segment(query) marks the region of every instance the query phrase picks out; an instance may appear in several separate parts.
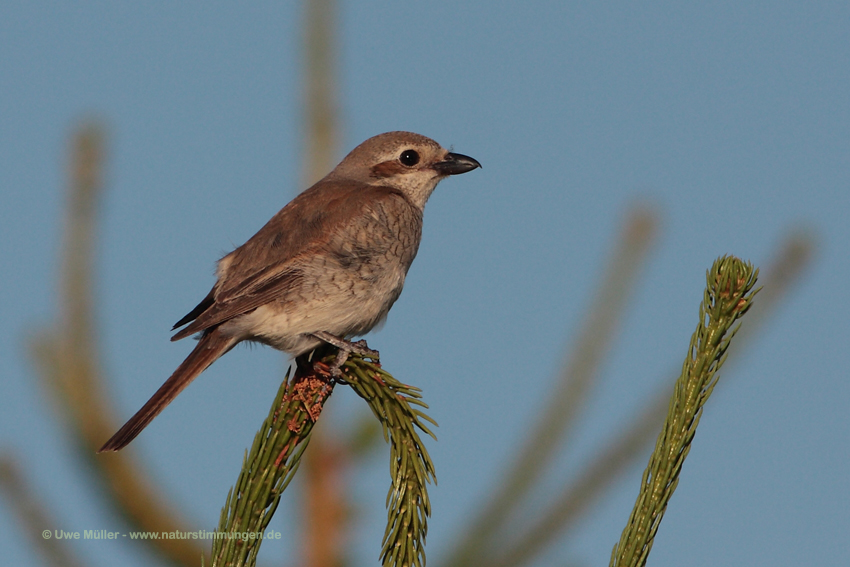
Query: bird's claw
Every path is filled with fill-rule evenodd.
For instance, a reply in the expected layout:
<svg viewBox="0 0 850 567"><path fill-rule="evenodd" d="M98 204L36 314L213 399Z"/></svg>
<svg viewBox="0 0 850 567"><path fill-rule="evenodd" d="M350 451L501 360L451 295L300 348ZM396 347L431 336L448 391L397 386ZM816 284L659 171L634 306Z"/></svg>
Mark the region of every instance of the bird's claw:
<svg viewBox="0 0 850 567"><path fill-rule="evenodd" d="M351 352L354 352L362 357L366 357L377 360L379 357L379 352L375 350L370 349L366 343L365 339L361 339L361 340L351 343L351 346L357 348L351 348Z"/></svg>
<svg viewBox="0 0 850 567"><path fill-rule="evenodd" d="M379 361L379 352L375 350L370 349L364 339L354 342L348 341L325 332L317 332L312 335L328 344L337 348L337 352L333 362L329 365L317 361L321 366L318 371L323 374L331 376L338 380L342 379L344 374L343 367L352 352L361 357L366 357L375 361Z"/></svg>

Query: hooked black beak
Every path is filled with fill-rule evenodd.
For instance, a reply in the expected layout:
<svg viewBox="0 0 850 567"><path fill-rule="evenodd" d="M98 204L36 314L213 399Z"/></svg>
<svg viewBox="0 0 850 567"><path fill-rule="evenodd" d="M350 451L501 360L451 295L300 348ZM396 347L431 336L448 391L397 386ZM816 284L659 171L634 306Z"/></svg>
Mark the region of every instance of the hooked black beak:
<svg viewBox="0 0 850 567"><path fill-rule="evenodd" d="M481 167L480 163L473 158L462 154L454 153L448 153L445 157L443 161L439 162L434 165L434 169L442 175L453 175L462 174Z"/></svg>

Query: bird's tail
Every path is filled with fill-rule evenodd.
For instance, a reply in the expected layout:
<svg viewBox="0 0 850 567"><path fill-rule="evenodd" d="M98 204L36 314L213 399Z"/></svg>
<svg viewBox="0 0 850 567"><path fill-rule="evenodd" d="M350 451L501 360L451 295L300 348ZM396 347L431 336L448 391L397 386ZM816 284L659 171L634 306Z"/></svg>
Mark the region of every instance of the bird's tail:
<svg viewBox="0 0 850 567"><path fill-rule="evenodd" d="M118 451L127 445L185 388L203 371L238 342L235 338L225 336L216 327L204 334L194 349L183 362L168 379L133 417L128 420L100 449L98 453L109 451Z"/></svg>

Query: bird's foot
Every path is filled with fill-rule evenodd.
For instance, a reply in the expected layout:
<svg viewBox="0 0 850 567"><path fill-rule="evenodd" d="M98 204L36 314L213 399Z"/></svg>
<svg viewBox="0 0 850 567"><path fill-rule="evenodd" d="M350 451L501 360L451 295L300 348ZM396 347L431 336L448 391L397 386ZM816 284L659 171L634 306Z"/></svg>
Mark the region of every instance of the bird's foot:
<svg viewBox="0 0 850 567"><path fill-rule="evenodd" d="M379 352L369 348L365 340L362 339L356 342L352 342L323 331L319 331L311 334L315 337L333 346L347 354L354 353L364 357L375 359L379 358Z"/></svg>
<svg viewBox="0 0 850 567"><path fill-rule="evenodd" d="M328 333L319 331L311 334L315 337L337 348L338 351L334 360L329 369L332 376L336 378L342 377L342 367L348 359L351 353L355 353L362 357L367 357L374 360L379 360L379 352L369 348L365 340L361 340L354 342L349 341Z"/></svg>

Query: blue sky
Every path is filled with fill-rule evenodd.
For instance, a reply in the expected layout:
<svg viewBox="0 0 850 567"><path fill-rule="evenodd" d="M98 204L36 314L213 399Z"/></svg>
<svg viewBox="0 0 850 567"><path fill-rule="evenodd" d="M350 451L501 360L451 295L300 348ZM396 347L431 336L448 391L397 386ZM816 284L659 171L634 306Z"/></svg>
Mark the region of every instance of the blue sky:
<svg viewBox="0 0 850 567"><path fill-rule="evenodd" d="M765 267L789 232L802 229L818 242L813 263L712 396L650 560L654 564L850 564L850 399L847 283L850 275L850 4L814 2L607 3L507 2L343 2L339 22L341 155L369 136L389 130L415 130L480 161L484 168L441 184L427 206L423 242L403 294L382 330L368 337L386 367L402 380L422 387L440 428L430 447L440 484L431 490L434 509L427 550L434 565L493 484L542 402L587 309L626 212L635 203L649 203L661 216L661 229L585 417L574 458L583 458L622 427L682 360L695 322L706 270L717 256L732 253ZM64 529L110 529L122 523L102 511L98 486L88 481L24 351L25 337L53 317L69 133L87 115L101 118L108 130L107 193L101 207L97 317L111 393L119 415L130 416L184 358L191 345L168 342L170 325L194 306L212 286L214 261L249 237L299 190L302 130L300 8L292 3L108 3L30 2L4 6L0 20L0 182L3 186L0 345L5 393L0 398L0 449L14 452ZM219 360L131 446L201 529L213 528L242 456L275 393L285 359L273 350L240 348ZM643 464L642 459L574 535L553 547L540 562L605 564L632 507ZM375 560L383 527L387 468L383 452L353 480L362 514L355 551L361 565ZM0 506L0 545L9 564L40 564L7 508ZM75 549L90 565L156 564L133 548L81 542ZM352 392L338 391L329 405L330 422L358 406ZM296 498L290 494L273 524L291 539ZM547 478L553 483L581 466L571 457ZM285 542L260 552L269 561L285 552Z"/></svg>

